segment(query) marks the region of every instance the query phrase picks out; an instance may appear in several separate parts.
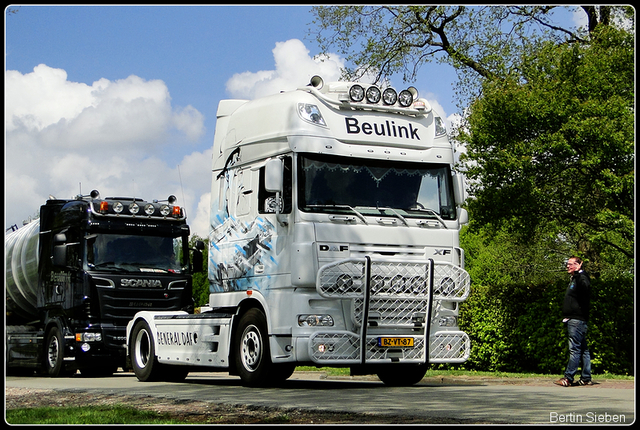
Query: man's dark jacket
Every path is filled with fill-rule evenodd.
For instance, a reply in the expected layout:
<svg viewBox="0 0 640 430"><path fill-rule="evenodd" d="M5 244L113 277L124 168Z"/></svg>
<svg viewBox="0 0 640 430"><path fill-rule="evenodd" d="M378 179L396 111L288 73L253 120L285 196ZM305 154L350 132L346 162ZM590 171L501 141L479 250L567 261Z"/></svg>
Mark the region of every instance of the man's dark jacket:
<svg viewBox="0 0 640 430"><path fill-rule="evenodd" d="M582 269L578 272L573 274L565 295L563 306L563 317L566 318L581 320L587 322L589 318L590 300L590 278Z"/></svg>

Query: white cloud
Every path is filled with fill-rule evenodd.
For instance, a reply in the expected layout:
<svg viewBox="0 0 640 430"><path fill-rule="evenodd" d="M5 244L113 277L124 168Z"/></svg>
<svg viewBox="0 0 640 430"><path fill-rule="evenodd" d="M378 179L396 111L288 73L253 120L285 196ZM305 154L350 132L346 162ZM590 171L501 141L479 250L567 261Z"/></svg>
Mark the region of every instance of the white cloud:
<svg viewBox="0 0 640 430"><path fill-rule="evenodd" d="M277 42L275 47L272 51L274 56L275 70L267 70L255 72L246 72L234 74L226 84L226 89L232 98L252 99L289 90L293 90L301 86L307 85L313 75L319 75L326 81L337 81L340 76L340 69L344 66L344 62L337 56L315 58L310 56L310 52L299 39L292 39L284 42Z"/></svg>
<svg viewBox="0 0 640 430"><path fill-rule="evenodd" d="M169 91L164 82L159 80L148 81L133 75L121 80L111 81L103 78L89 85L68 80L66 71L41 64L26 74L10 70L5 73L5 221L7 226L17 224L37 213L49 194L62 198L71 198L80 193L87 194L94 188L99 190L102 196L126 195L149 199L165 199L170 193L190 200L194 210L202 194L210 190L210 172L210 151L192 153L181 159L166 161L160 158L164 147L171 143L172 151L181 146L187 149L204 134L204 116L192 106L172 107ZM190 182L184 187L181 183L176 163L183 163L196 168L194 159L202 159L196 173L188 175Z"/></svg>
<svg viewBox="0 0 640 430"><path fill-rule="evenodd" d="M196 234L202 238L208 238L210 222L210 201L211 193L206 193L201 196L197 206L196 213L190 216L190 229L192 234Z"/></svg>

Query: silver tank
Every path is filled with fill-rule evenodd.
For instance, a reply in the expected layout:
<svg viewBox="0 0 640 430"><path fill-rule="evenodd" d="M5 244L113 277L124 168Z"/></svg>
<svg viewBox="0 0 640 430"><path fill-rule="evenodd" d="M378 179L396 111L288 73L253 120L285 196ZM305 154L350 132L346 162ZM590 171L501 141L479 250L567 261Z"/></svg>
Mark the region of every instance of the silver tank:
<svg viewBox="0 0 640 430"><path fill-rule="evenodd" d="M38 252L40 225L39 220L35 220L23 227L6 235L5 240L6 272L6 308L8 320L18 317L27 322L37 319L37 311L38 265Z"/></svg>

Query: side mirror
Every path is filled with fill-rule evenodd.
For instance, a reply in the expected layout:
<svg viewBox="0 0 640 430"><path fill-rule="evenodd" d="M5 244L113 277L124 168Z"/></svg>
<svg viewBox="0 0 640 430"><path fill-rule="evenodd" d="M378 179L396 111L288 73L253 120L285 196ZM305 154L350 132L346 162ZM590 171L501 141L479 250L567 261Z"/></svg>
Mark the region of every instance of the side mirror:
<svg viewBox="0 0 640 430"><path fill-rule="evenodd" d="M453 176L454 196L456 204L459 205L463 204L467 198L466 186L466 182L463 176L459 173Z"/></svg>
<svg viewBox="0 0 640 430"><path fill-rule="evenodd" d="M282 192L283 188L283 174L284 166L282 160L278 159L272 159L266 162L265 169L265 191L273 193Z"/></svg>
<svg viewBox="0 0 640 430"><path fill-rule="evenodd" d="M201 251L197 250L193 253L193 267L192 272L195 273L199 273L203 271L203 255Z"/></svg>
<svg viewBox="0 0 640 430"><path fill-rule="evenodd" d="M194 248L192 263L193 261L192 273L201 273L204 269L203 251L205 247L204 241L199 240L195 242L195 250Z"/></svg>
<svg viewBox="0 0 640 430"><path fill-rule="evenodd" d="M458 214L458 221L460 225L467 224L469 221L468 211L466 209L462 208L457 208Z"/></svg>

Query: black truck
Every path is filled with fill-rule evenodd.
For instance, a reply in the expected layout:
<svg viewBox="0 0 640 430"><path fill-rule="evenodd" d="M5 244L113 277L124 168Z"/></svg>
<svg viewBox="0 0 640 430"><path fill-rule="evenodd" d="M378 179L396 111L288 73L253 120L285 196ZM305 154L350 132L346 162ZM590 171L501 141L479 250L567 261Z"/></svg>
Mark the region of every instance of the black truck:
<svg viewBox="0 0 640 430"><path fill-rule="evenodd" d="M40 209L39 218L5 235L6 276L5 283L6 304L6 373L39 371L54 377L77 372L89 376L110 375L120 367L127 368L125 331L128 321L140 310L193 312L192 279L193 268L202 269L202 242L198 242L193 249L189 248L189 230L184 209L177 205L174 195L163 201L146 202L136 198L107 197L103 199L95 189L90 195L67 200L51 198Z"/></svg>

